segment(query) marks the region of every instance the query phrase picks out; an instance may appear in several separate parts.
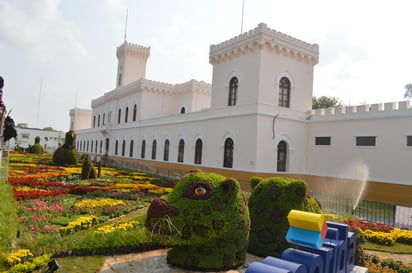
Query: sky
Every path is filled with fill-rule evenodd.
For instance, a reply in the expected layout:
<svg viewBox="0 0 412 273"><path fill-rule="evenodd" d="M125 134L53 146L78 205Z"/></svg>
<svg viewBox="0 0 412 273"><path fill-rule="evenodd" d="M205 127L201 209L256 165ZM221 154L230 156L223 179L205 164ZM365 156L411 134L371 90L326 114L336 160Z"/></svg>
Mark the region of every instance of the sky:
<svg viewBox="0 0 412 273"><path fill-rule="evenodd" d="M128 10L126 38L129 42L151 47L151 53L147 65L146 78L167 83L180 83L195 79L212 83L212 67L208 61L210 45L219 43L239 35L242 30L242 0L0 0L0 74L5 80L3 99L16 124L26 123L33 128L51 127L57 130L67 131L69 127L69 110L75 107L90 109L92 100L115 88L117 68L116 48L123 43L125 34L126 10ZM342 0L289 0L285 1L265 0L244 0L243 33L263 22L270 28L287 34L306 42L319 44L320 50L319 64L315 65L314 84L314 96L330 96L338 98L346 105L353 105L400 101L404 99L405 85L412 82L412 22L410 14L412 1L402 0L385 1L381 0Z"/></svg>

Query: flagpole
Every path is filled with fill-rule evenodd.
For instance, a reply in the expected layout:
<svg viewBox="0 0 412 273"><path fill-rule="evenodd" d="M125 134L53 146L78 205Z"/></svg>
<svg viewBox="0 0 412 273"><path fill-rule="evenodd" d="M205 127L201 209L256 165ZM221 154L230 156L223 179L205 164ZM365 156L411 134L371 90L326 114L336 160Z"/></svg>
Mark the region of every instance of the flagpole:
<svg viewBox="0 0 412 273"><path fill-rule="evenodd" d="M244 0L242 0L242 11L241 26L241 35L243 32L243 24L244 10Z"/></svg>
<svg viewBox="0 0 412 273"><path fill-rule="evenodd" d="M127 28L128 14L128 8L126 11L126 15L125 30L124 37L124 41L126 41Z"/></svg>
<svg viewBox="0 0 412 273"><path fill-rule="evenodd" d="M37 116L36 127L39 128L39 123L40 107L41 99L42 85L42 81L41 79L40 84L39 96L38 105L38 109Z"/></svg>

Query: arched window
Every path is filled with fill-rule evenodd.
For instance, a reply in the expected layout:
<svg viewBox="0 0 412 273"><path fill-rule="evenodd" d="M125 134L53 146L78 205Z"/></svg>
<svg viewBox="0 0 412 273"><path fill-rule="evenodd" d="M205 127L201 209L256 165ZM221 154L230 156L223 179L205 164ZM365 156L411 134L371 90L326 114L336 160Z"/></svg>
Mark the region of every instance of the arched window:
<svg viewBox="0 0 412 273"><path fill-rule="evenodd" d="M92 154L93 150L93 141L91 141L91 149L90 151Z"/></svg>
<svg viewBox="0 0 412 273"><path fill-rule="evenodd" d="M230 80L229 91L228 106L232 106L236 105L237 99L238 83L238 79L235 77L234 77Z"/></svg>
<svg viewBox="0 0 412 273"><path fill-rule="evenodd" d="M87 147L86 152L89 152L89 141L87 141Z"/></svg>
<svg viewBox="0 0 412 273"><path fill-rule="evenodd" d="M80 144L79 151L82 151L83 146L82 148L82 142L80 140Z"/></svg>
<svg viewBox="0 0 412 273"><path fill-rule="evenodd" d="M142 141L141 154L141 158L144 159L145 158L145 154L146 142L145 140Z"/></svg>
<svg viewBox="0 0 412 273"><path fill-rule="evenodd" d="M201 139L197 139L195 146L195 156L194 163L197 164L201 164L202 158L202 141Z"/></svg>
<svg viewBox="0 0 412 273"><path fill-rule="evenodd" d="M98 142L96 139L95 144L95 153L97 153L98 147Z"/></svg>
<svg viewBox="0 0 412 273"><path fill-rule="evenodd" d="M135 103L133 110L133 121L136 121L137 111L137 106Z"/></svg>
<svg viewBox="0 0 412 273"><path fill-rule="evenodd" d="M108 155L109 153L110 142L109 138L106 138L105 147L105 154Z"/></svg>
<svg viewBox="0 0 412 273"><path fill-rule="evenodd" d="M169 140L165 140L164 146L164 150L163 159L164 161L168 161L169 159L169 148L170 144Z"/></svg>
<svg viewBox="0 0 412 273"><path fill-rule="evenodd" d="M96 116L94 116L93 119L93 128L95 128L96 122Z"/></svg>
<svg viewBox="0 0 412 273"><path fill-rule="evenodd" d="M129 110L127 106L126 108L125 113L125 123L129 122L128 121L128 114Z"/></svg>
<svg viewBox="0 0 412 273"><path fill-rule="evenodd" d="M121 120L121 109L119 109L118 112L118 124L120 124Z"/></svg>
<svg viewBox="0 0 412 273"><path fill-rule="evenodd" d="M133 152L134 144L134 140L131 140L130 144L129 157L133 157Z"/></svg>
<svg viewBox="0 0 412 273"><path fill-rule="evenodd" d="M280 141L277 147L277 171L280 172L285 172L286 170L287 149L287 145L285 141Z"/></svg>
<svg viewBox="0 0 412 273"><path fill-rule="evenodd" d="M105 125L105 113L103 113L102 124L103 125Z"/></svg>
<svg viewBox="0 0 412 273"><path fill-rule="evenodd" d="M152 147L152 160L156 160L156 155L157 141L155 140L153 140Z"/></svg>
<svg viewBox="0 0 412 273"><path fill-rule="evenodd" d="M178 151L178 162L182 163L184 160L184 141L182 138L179 142Z"/></svg>
<svg viewBox="0 0 412 273"><path fill-rule="evenodd" d="M98 116L98 120L97 127L101 126L100 125L100 113Z"/></svg>
<svg viewBox="0 0 412 273"><path fill-rule="evenodd" d="M118 153L118 140L116 140L115 145L115 155L119 154Z"/></svg>
<svg viewBox="0 0 412 273"><path fill-rule="evenodd" d="M290 82L288 78L284 77L282 77L279 83L279 106L282 107L289 107L290 103Z"/></svg>
<svg viewBox="0 0 412 273"><path fill-rule="evenodd" d="M185 107L181 107L180 113L183 114L185 114Z"/></svg>
<svg viewBox="0 0 412 273"><path fill-rule="evenodd" d="M224 162L223 167L230 168L234 167L233 166L233 155L234 143L232 139L231 138L227 138L225 141L224 146Z"/></svg>
<svg viewBox="0 0 412 273"><path fill-rule="evenodd" d="M100 144L100 146L99 153L102 154L102 148L103 142L101 139Z"/></svg>
<svg viewBox="0 0 412 273"><path fill-rule="evenodd" d="M126 142L127 141L123 140L122 145L122 156L125 156L125 152Z"/></svg>

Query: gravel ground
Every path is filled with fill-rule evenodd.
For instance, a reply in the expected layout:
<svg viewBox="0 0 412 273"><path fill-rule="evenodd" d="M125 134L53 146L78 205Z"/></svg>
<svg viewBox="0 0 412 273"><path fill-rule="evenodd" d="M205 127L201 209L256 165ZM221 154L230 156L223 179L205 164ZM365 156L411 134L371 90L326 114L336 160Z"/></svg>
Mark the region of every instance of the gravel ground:
<svg viewBox="0 0 412 273"><path fill-rule="evenodd" d="M104 264L99 273L133 273L137 272L144 273L183 273L187 272L196 273L198 272L181 269L170 265L166 262L166 256L168 249L163 249L159 250L156 250L138 253L133 253L124 255L106 256ZM370 254L374 254L382 258L392 258L396 260L400 260L405 263L412 263L412 255L402 254L395 254L373 251L366 251ZM235 270L215 272L217 271L201 272L204 273L244 273L246 270L249 264L256 261L261 262L263 258L248 254L246 259L245 266L238 268ZM356 270L357 273L366 272L361 268L357 267Z"/></svg>

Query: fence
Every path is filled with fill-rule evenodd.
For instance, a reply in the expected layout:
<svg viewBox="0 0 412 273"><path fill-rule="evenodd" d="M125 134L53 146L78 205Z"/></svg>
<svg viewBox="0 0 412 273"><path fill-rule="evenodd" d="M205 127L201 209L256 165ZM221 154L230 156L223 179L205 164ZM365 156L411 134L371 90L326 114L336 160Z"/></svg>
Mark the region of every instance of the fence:
<svg viewBox="0 0 412 273"><path fill-rule="evenodd" d="M113 158L106 158L102 160L104 160L105 164L110 165L120 166L124 168L134 169L137 170L141 171L158 175L171 177L180 179L180 178L184 176L185 172L185 171L178 169L173 169L162 167L157 167L151 166L135 161L125 162L121 162ZM93 157L92 160L94 159Z"/></svg>
<svg viewBox="0 0 412 273"><path fill-rule="evenodd" d="M8 177L9 159L9 151L7 150L0 149L0 181L8 182Z"/></svg>
<svg viewBox="0 0 412 273"><path fill-rule="evenodd" d="M363 220L377 223L381 223L392 226L400 226L404 228L412 229L412 208L405 207L409 212L407 213L396 216L397 205L393 204L374 201L360 200L354 209L355 200L353 198L326 193L318 192L309 192L312 196L318 199L322 206L323 211L332 213L347 214L351 214ZM121 166L127 168L134 169L155 174L177 178L181 178L185 173L185 171L178 169L173 169L162 167L157 167L151 166L134 161L126 162L121 162L112 158L105 158L105 164ZM242 180L238 179L240 183L241 187L244 192L250 192L251 190L249 181Z"/></svg>
<svg viewBox="0 0 412 273"><path fill-rule="evenodd" d="M400 226L403 228L412 228L409 224L402 224L405 223L410 223L410 213L400 214L396 215L397 205L393 204L374 201L360 200L356 207L354 209L355 201L353 198L317 192L312 192L309 194L318 199L322 206L323 211L327 212L343 214L351 214L363 220L377 223L381 223L392 226ZM408 211L412 210L412 208L406 208Z"/></svg>

